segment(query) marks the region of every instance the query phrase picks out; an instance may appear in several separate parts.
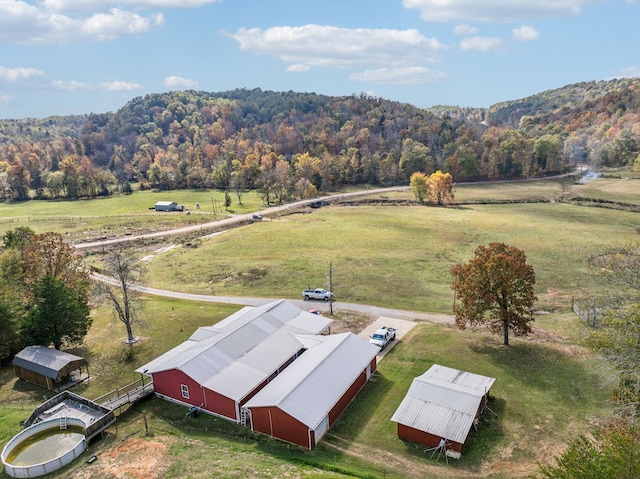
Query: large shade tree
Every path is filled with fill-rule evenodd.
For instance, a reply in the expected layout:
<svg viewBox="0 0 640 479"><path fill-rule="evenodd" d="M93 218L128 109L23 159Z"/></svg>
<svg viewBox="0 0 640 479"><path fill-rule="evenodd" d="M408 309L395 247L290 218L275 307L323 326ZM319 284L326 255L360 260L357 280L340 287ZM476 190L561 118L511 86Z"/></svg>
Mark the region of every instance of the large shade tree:
<svg viewBox="0 0 640 479"><path fill-rule="evenodd" d="M65 285L63 281L47 273L33 285L33 301L29 310L23 321L21 331L23 337L33 344L52 345L57 349L61 349L63 344L72 345L81 344L92 323L90 316L90 308L88 304L86 287L73 289Z"/></svg>
<svg viewBox="0 0 640 479"><path fill-rule="evenodd" d="M533 320L532 307L537 298L534 293L535 273L532 267L526 263L526 254L518 248L501 243L494 242L486 246L478 246L474 257L466 264L457 264L451 268L452 280L451 287L455 292L456 298L454 309L456 325L462 330L468 325L486 324L491 331L497 334L503 333L504 345L509 345L509 331L519 337L528 334L531 330L530 324Z"/></svg>
<svg viewBox="0 0 640 479"><path fill-rule="evenodd" d="M64 242L62 235L50 232L33 236L28 244L24 247L21 262L23 268L25 293L24 302L27 313L22 320L21 332L25 340L33 344L54 345L58 350L64 343L73 344L81 343L91 324L89 301L90 286L89 273L83 264L82 258L71 245Z"/></svg>

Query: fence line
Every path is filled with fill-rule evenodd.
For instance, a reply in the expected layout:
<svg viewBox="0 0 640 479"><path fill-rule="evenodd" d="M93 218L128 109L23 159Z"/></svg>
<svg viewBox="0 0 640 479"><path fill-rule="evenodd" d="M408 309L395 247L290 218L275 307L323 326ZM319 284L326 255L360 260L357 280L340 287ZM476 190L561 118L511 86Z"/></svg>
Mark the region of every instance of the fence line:
<svg viewBox="0 0 640 479"><path fill-rule="evenodd" d="M583 321L586 326L596 327L597 325L598 316L596 299L594 298L591 300L592 304L587 306L586 308L582 308L579 304L575 297L572 297L572 309ZM584 302L588 302L585 299Z"/></svg>

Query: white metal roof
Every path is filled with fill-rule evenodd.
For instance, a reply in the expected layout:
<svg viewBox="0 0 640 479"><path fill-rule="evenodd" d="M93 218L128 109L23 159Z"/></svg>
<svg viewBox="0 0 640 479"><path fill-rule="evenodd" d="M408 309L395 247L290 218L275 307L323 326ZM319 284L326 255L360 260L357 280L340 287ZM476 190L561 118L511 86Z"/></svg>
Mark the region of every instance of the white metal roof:
<svg viewBox="0 0 640 479"><path fill-rule="evenodd" d="M179 369L200 384L222 389L234 399L239 399L274 372L280 365L302 348L301 343L293 338L292 334L320 334L332 321L328 318L307 312L284 300L279 300L259 307L243 309L211 327L198 329L188 340L150 362L135 370L140 373L151 374L173 369ZM218 374L223 374L222 378L216 379Z"/></svg>
<svg viewBox="0 0 640 479"><path fill-rule="evenodd" d="M435 364L422 375L414 379L405 397L391 418L392 421L459 443L464 443L483 399L496 379Z"/></svg>
<svg viewBox="0 0 640 479"><path fill-rule="evenodd" d="M87 363L83 358L72 354L40 345L34 345L26 347L14 356L13 365L32 371L55 380L58 376L58 372L69 364L76 361Z"/></svg>
<svg viewBox="0 0 640 479"><path fill-rule="evenodd" d="M351 333L344 333L328 336L298 336L309 348L284 371L245 404L246 408L276 406L312 429L316 428L361 373L379 352L379 348Z"/></svg>

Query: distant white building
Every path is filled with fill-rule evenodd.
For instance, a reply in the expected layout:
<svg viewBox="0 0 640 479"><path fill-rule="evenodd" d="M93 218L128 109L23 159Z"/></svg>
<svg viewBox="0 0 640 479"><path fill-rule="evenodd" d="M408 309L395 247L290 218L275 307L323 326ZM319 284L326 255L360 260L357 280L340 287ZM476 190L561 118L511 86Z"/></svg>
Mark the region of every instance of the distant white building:
<svg viewBox="0 0 640 479"><path fill-rule="evenodd" d="M180 211L179 206L176 202L166 201L158 201L155 205L155 211L169 212L174 211Z"/></svg>

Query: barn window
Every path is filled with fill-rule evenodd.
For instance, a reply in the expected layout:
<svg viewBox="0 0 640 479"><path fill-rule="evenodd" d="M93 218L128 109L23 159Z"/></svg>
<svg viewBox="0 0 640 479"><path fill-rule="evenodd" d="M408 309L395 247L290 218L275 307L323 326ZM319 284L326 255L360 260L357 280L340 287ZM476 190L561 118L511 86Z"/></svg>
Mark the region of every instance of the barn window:
<svg viewBox="0 0 640 479"><path fill-rule="evenodd" d="M183 384L181 387L182 397L188 399L189 397L189 391L188 386Z"/></svg>

